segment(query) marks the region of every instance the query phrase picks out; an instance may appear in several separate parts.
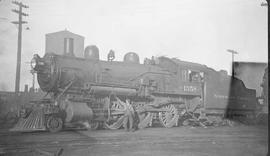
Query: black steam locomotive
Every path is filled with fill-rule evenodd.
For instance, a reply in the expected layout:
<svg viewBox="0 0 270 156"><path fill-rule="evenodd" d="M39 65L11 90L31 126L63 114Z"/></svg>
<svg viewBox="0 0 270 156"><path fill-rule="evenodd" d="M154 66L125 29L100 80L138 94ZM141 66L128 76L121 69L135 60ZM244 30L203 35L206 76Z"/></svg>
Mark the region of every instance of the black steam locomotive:
<svg viewBox="0 0 270 156"><path fill-rule="evenodd" d="M37 103L23 119L15 126L15 130L49 130L53 132L59 131L65 126L83 125L94 129L102 125L109 129L117 129L121 127L123 123L124 107L119 103L128 100L135 108L139 113L139 128L144 128L152 125L158 123L167 128L180 125L188 117L196 121L206 121L217 122L227 116L252 116L256 108L256 94L255 90L247 89L241 80L234 77L229 76L226 71L216 71L204 65L184 61L174 58L168 58L163 56L150 59L145 59L143 64L140 64L139 57L136 53L130 52L125 55L123 61L113 61L114 55L113 51L108 57L108 61L99 60L99 52L96 46L88 46L85 51L85 58L80 58L70 55L57 55L52 53L48 53L42 58L35 54L31 62L32 68L37 74L38 83L43 91L47 92L50 97L36 102Z"/></svg>

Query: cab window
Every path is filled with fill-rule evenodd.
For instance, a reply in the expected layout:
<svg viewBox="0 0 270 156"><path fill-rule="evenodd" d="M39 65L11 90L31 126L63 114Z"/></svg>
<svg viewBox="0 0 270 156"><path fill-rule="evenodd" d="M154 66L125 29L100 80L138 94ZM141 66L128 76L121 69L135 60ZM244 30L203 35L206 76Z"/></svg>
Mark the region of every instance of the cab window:
<svg viewBox="0 0 270 156"><path fill-rule="evenodd" d="M193 71L189 70L188 73L189 77L189 81L192 82L202 82L204 75L204 73L203 72Z"/></svg>

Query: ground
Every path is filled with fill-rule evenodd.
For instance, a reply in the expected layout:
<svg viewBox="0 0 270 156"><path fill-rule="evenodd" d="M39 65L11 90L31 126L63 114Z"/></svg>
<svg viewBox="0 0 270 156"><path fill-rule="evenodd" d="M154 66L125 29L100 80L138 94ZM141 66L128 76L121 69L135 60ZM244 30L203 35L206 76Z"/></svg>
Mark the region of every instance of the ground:
<svg viewBox="0 0 270 156"><path fill-rule="evenodd" d="M268 152L268 126L253 126L239 125L232 127L228 126L201 128L203 127L177 127L168 129L159 127L140 130L133 132L126 132L123 130L103 130L89 131L83 130L77 131L69 130L56 133L43 132L27 133L12 133L8 132L4 129L0 130L0 155L16 155L20 156L39 155L45 151L55 153L60 149L63 148L62 156L104 156L108 155L113 156L136 156L140 155L145 156L177 156L218 156L266 156Z"/></svg>

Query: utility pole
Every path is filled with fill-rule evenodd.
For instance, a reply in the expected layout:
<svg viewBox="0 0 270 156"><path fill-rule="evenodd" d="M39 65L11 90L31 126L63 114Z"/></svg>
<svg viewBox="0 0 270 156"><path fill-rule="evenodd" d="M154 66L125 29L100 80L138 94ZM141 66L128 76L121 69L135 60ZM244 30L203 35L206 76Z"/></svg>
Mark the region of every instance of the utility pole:
<svg viewBox="0 0 270 156"><path fill-rule="evenodd" d="M25 5L21 2L13 1L12 3L18 6L19 10L13 9L11 10L19 15L19 19L20 20L11 22L11 23L16 24L18 24L18 37L17 54L17 61L16 72L15 89L15 94L18 95L20 88L20 74L21 58L21 54L22 32L22 24L26 24L27 22L22 20L23 15L24 16L28 16L29 15L23 12L22 11L23 8L29 8L29 7Z"/></svg>
<svg viewBox="0 0 270 156"><path fill-rule="evenodd" d="M227 52L231 53L232 55L232 76L234 76L234 55L239 53L234 50L228 49L227 48Z"/></svg>

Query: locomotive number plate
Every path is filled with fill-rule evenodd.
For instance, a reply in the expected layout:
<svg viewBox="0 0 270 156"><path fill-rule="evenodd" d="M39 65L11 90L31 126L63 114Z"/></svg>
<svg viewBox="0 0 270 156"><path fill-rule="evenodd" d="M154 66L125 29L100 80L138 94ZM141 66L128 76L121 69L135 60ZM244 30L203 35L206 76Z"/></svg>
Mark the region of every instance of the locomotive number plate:
<svg viewBox="0 0 270 156"><path fill-rule="evenodd" d="M183 86L183 90L186 92L196 92L197 91L197 87L193 86Z"/></svg>

